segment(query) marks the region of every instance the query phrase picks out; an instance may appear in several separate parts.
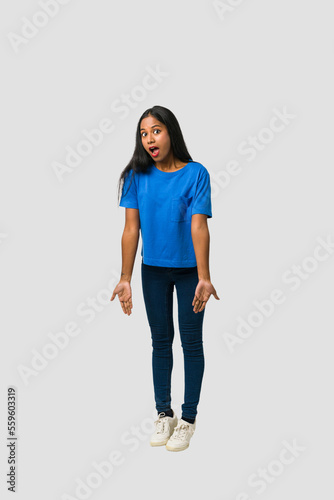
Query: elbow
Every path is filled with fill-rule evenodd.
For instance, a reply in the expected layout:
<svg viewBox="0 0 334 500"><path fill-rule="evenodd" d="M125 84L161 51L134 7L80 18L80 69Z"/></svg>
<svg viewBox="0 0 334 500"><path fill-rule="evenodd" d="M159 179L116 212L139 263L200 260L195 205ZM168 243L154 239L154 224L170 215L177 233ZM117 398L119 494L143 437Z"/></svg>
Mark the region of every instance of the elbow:
<svg viewBox="0 0 334 500"><path fill-rule="evenodd" d="M128 235L139 236L139 231L140 233L139 227L125 227L123 231L123 232L124 235Z"/></svg>
<svg viewBox="0 0 334 500"><path fill-rule="evenodd" d="M192 222L191 227L191 232L197 232L208 233L209 231L208 225L207 225L206 221L204 222Z"/></svg>
<svg viewBox="0 0 334 500"><path fill-rule="evenodd" d="M207 226L193 226L192 225L191 230L192 235L197 235L200 237L201 237L205 236L209 234L209 231Z"/></svg>

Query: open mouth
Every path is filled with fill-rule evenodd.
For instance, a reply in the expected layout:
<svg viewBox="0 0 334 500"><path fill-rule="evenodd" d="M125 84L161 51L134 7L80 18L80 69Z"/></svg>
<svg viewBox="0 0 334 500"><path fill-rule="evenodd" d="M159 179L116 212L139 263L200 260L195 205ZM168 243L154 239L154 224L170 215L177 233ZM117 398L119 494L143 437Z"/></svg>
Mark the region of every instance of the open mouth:
<svg viewBox="0 0 334 500"><path fill-rule="evenodd" d="M149 149L153 157L156 157L159 153L159 148L154 146L150 147Z"/></svg>

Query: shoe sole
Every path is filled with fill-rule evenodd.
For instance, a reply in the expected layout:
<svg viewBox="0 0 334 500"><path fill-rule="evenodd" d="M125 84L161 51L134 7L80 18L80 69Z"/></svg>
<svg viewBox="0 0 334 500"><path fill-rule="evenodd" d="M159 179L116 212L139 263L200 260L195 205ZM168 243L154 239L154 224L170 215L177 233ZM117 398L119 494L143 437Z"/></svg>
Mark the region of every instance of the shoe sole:
<svg viewBox="0 0 334 500"><path fill-rule="evenodd" d="M169 451L182 451L188 448L189 446L189 445L188 443L185 447L181 448L175 448L171 447L166 444L166 449Z"/></svg>
<svg viewBox="0 0 334 500"><path fill-rule="evenodd" d="M150 445L153 446L161 446L165 445L168 441L168 438L167 440L160 442L150 442Z"/></svg>

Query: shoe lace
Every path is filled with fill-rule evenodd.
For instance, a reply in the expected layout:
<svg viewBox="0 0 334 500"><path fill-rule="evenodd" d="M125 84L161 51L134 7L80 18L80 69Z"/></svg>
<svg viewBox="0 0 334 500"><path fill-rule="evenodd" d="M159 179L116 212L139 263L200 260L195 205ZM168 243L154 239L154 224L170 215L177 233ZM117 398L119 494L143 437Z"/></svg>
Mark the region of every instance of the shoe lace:
<svg viewBox="0 0 334 500"><path fill-rule="evenodd" d="M189 424L186 424L182 423L182 424L175 427L172 437L174 439L182 439L184 438L186 433L189 429Z"/></svg>
<svg viewBox="0 0 334 500"><path fill-rule="evenodd" d="M158 419L154 422L156 425L156 432L159 433L164 433L165 431L165 425L168 425L167 415L166 417L164 413L160 413Z"/></svg>

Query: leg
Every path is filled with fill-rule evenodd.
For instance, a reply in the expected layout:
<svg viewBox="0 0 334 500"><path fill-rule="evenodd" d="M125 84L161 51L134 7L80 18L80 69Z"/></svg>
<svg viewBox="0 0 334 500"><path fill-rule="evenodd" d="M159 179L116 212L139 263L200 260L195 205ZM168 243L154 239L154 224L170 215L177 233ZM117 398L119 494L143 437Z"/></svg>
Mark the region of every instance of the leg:
<svg viewBox="0 0 334 500"><path fill-rule="evenodd" d="M177 291L179 328L184 358L184 372L185 382L184 403L182 406L182 416L194 420L196 417L205 365L202 335L202 329L205 309L198 313L194 313L192 303L198 281L197 267L191 268L175 268L173 274Z"/></svg>
<svg viewBox="0 0 334 500"><path fill-rule="evenodd" d="M154 266L149 266L142 263L141 269L143 294L147 316L151 331L152 347L152 361L153 379L156 407L158 413L171 409L171 376L173 364L173 358L172 347L174 336L173 313L173 293L174 285L170 278L169 268Z"/></svg>

